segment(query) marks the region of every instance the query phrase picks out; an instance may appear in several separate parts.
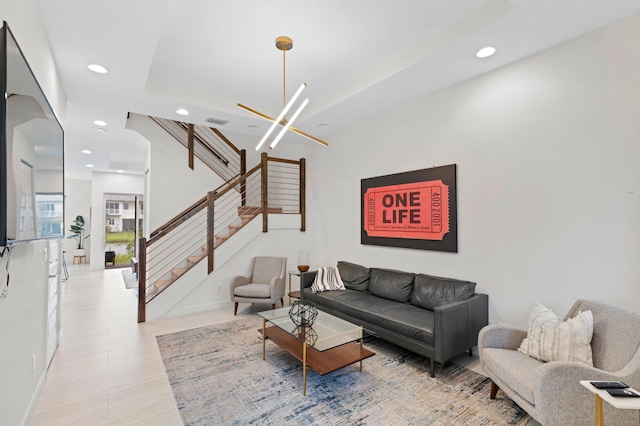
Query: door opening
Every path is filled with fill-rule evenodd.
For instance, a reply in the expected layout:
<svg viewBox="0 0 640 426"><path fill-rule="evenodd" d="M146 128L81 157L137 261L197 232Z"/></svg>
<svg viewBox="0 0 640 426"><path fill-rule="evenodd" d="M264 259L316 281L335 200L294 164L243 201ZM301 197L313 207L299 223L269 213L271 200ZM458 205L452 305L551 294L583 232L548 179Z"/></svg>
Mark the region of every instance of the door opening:
<svg viewBox="0 0 640 426"><path fill-rule="evenodd" d="M142 195L124 194L104 194L104 204L105 208L104 213L105 220L104 263L105 268L121 268L131 266L131 262L132 258L137 257L137 241L142 234L143 224L143 210L144 204Z"/></svg>

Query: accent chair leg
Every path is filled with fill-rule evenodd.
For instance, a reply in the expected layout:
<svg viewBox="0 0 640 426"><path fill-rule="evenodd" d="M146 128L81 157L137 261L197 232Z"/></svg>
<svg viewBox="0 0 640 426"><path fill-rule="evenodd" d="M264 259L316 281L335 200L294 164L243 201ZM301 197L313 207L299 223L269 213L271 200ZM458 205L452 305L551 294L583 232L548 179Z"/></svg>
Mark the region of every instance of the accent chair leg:
<svg viewBox="0 0 640 426"><path fill-rule="evenodd" d="M492 380L491 384L490 395L490 399L495 399L496 397L496 395L499 389L499 388Z"/></svg>
<svg viewBox="0 0 640 426"><path fill-rule="evenodd" d="M234 305L234 316L237 315L238 302L235 302Z"/></svg>
<svg viewBox="0 0 640 426"><path fill-rule="evenodd" d="M469 348L468 352L468 356L471 357L473 356L472 352L472 348Z"/></svg>
<svg viewBox="0 0 640 426"><path fill-rule="evenodd" d="M435 362L432 358L430 361L430 375L433 379L435 376Z"/></svg>
<svg viewBox="0 0 640 426"><path fill-rule="evenodd" d="M273 311L274 309L275 311L275 304L272 304L271 306Z"/></svg>
<svg viewBox="0 0 640 426"><path fill-rule="evenodd" d="M282 299L281 297L280 301L282 306L284 307L283 297Z"/></svg>

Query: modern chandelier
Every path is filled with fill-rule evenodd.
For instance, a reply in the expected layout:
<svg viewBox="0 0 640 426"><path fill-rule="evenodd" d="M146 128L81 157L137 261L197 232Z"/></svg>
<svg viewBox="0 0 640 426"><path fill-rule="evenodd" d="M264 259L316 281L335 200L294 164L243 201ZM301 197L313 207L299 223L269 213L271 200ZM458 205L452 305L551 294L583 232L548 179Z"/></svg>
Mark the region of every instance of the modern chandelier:
<svg viewBox="0 0 640 426"><path fill-rule="evenodd" d="M328 143L320 139L298 129L292 126L293 123L308 103L308 99L304 100L293 114L290 119L286 119L286 114L292 107L306 86L306 82L302 84L290 100L286 103L286 51L291 50L293 46L293 42L291 38L285 36L281 36L276 39L276 48L283 52L283 109L279 115L275 119L256 110L239 103L238 102L237 106L255 115L272 123L272 124L256 147L258 151L264 143L274 131L279 124L281 129L270 145L270 148L274 148L288 130L289 130L328 147Z"/></svg>

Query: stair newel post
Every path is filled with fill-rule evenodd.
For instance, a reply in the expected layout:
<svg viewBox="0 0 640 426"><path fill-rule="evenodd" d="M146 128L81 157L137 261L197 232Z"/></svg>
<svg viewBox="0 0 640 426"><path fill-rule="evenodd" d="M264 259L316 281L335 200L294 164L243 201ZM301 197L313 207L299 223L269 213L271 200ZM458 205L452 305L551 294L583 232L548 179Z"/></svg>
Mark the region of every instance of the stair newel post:
<svg viewBox="0 0 640 426"><path fill-rule="evenodd" d="M240 152L240 171L241 180L240 184L241 202L241 206L246 206L246 180L245 176L246 172L246 149L241 149Z"/></svg>
<svg viewBox="0 0 640 426"><path fill-rule="evenodd" d="M301 218L301 231L306 231L306 162L305 158L300 158L299 169L300 174L299 179L299 206Z"/></svg>
<svg viewBox="0 0 640 426"><path fill-rule="evenodd" d="M209 191L207 195L207 245L208 267L208 274L212 273L214 269L214 247L215 239L214 230L215 232L214 223L214 212L215 200L217 193L213 191Z"/></svg>
<svg viewBox="0 0 640 426"><path fill-rule="evenodd" d="M138 256L139 257L138 270L138 323L145 322L146 318L146 289L147 249L146 238L143 237L139 239Z"/></svg>
<svg viewBox="0 0 640 426"><path fill-rule="evenodd" d="M191 170L194 170L194 139L195 133L194 124L190 123L188 125L188 165Z"/></svg>
<svg viewBox="0 0 640 426"><path fill-rule="evenodd" d="M268 155L264 151L261 155L261 202L263 225L263 232L268 232Z"/></svg>

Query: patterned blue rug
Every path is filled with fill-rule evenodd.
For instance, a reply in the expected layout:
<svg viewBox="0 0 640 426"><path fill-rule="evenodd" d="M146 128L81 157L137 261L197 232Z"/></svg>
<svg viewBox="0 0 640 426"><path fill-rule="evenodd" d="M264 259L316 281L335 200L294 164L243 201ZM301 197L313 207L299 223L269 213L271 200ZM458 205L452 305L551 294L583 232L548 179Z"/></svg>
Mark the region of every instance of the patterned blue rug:
<svg viewBox="0 0 640 426"><path fill-rule="evenodd" d="M266 360L262 361L261 327L261 318L245 319L159 336L157 340L179 411L186 425L386 425L525 425L530 417L508 398L489 399L490 379L455 364L437 368L435 379L428 375L428 362L423 357L371 336L364 344L377 354L364 361L361 374L356 364L323 376L309 370L307 376L307 397L302 395L302 364L272 342L267 341Z"/></svg>

